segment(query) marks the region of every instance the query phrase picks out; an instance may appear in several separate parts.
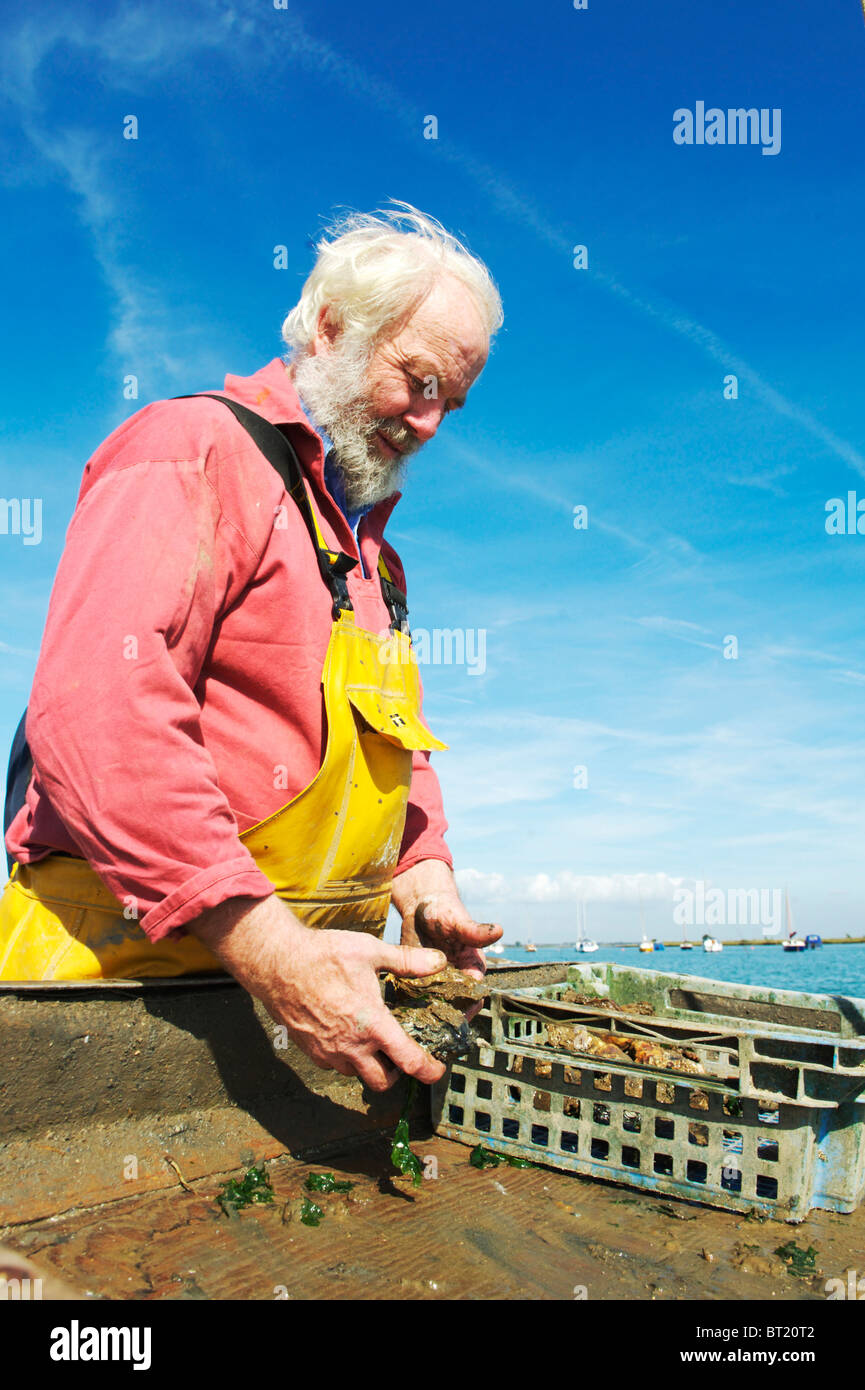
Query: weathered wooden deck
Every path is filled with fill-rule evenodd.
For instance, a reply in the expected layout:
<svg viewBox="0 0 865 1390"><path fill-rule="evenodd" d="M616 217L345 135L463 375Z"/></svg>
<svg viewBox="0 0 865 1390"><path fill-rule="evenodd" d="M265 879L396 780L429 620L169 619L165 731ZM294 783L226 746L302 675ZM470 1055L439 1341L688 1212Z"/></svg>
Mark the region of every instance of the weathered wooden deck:
<svg viewBox="0 0 865 1390"><path fill-rule="evenodd" d="M268 1164L275 1197L273 1205L250 1207L229 1220L215 1200L226 1175L211 1175L186 1192L179 1186L4 1229L0 1239L34 1263L37 1273L55 1275L88 1299L173 1300L329 1300L574 1300L826 1300L825 1281L861 1264L865 1223L861 1211L846 1217L817 1211L796 1228L777 1221L754 1222L727 1213L549 1170L473 1169L467 1148L436 1136L412 1145L435 1175L415 1190L390 1178L389 1143L372 1139L327 1165L283 1157ZM350 1194L315 1195L325 1214L320 1227L306 1227L294 1215L307 1174L325 1169L356 1184ZM819 1275L806 1280L795 1278L774 1251L791 1240L817 1249Z"/></svg>
<svg viewBox="0 0 865 1390"><path fill-rule="evenodd" d="M0 1274L13 1279L17 1261L32 1261L31 1277L56 1278L58 1296L129 1300L430 1299L826 1300L825 1282L861 1265L865 1216L814 1212L799 1226L762 1221L548 1169L472 1168L467 1148L430 1133L427 1092L419 1092L412 1119L412 1144L431 1175L416 1190L394 1176L388 1152L404 1089L372 1097L354 1081L318 1071L296 1050L275 1048L273 1024L231 980L198 985L157 982L69 990L46 986L5 986L0 992L0 1174ZM215 1200L223 1182L254 1162L267 1162L276 1200L227 1219ZM356 1184L350 1193L315 1197L326 1214L319 1228L303 1226L295 1214L307 1174L327 1170ZM817 1275L796 1279L776 1250L791 1241L817 1249ZM495 971L502 987L563 978L564 967L545 965Z"/></svg>

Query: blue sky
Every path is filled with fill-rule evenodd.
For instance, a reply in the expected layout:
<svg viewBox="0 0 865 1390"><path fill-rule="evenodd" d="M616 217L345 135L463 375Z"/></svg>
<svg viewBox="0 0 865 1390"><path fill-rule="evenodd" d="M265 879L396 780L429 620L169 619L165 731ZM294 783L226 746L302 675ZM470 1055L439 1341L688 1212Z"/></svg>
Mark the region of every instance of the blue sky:
<svg viewBox="0 0 865 1390"><path fill-rule="evenodd" d="M826 934L863 931L865 648L861 615L865 535L827 535L826 500L865 492L861 399L865 190L861 174L865 26L856 0L813 6L733 0L723 7L547 0L540 6L476 0L416 7L293 0L280 9L261 3L3 6L0 110L3 286L1 491L4 498L42 499L42 539L0 534L0 741L6 747L27 699L53 577L84 464L103 437L134 409L161 396L221 387L225 372L247 374L280 353L279 326L311 266L310 240L336 211L405 199L438 217L488 262L503 295L507 322L467 406L417 458L389 532L405 561L416 629L465 629L483 662L423 665L428 720L452 748L437 759L461 883L475 915L502 921L507 937L570 938L581 897L596 936L672 933L672 892L697 880L725 888L789 888L797 925ZM674 111L696 105L781 111L781 146L674 144ZM123 378L138 376L139 400L123 399ZM122 139L126 115L138 117L138 140ZM587 246L588 269L574 269L574 246ZM273 247L285 244L289 267L275 270ZM438 117L438 140L423 138L427 115ZM727 375L738 376L738 399L724 399ZM578 505L589 508L586 530L573 527Z"/></svg>

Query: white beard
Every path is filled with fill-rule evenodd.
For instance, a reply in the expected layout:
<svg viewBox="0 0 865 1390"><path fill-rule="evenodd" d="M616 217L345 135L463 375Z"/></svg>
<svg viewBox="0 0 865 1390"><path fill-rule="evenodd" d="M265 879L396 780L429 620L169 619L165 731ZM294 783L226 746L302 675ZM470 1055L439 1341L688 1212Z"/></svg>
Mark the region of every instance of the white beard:
<svg viewBox="0 0 865 1390"><path fill-rule="evenodd" d="M292 360L291 373L296 389L317 423L330 436L336 451L335 461L341 474L348 508L354 510L374 504L398 490L405 474L407 457L420 447L421 441L398 419L375 419L370 416L368 374L371 346L367 344L341 344L328 354L297 353ZM403 451L400 458L385 458L376 436L379 429Z"/></svg>

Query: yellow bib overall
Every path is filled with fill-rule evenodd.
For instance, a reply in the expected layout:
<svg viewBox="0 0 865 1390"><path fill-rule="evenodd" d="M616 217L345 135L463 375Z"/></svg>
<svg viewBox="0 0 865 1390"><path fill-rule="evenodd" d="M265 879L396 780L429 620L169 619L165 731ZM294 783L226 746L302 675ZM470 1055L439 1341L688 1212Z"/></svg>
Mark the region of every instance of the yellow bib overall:
<svg viewBox="0 0 865 1390"><path fill-rule="evenodd" d="M325 757L313 781L278 812L239 835L281 899L310 927L364 930L381 937L389 908L392 879L403 835L414 750L444 749L421 719L418 671L405 620L404 601L380 558L379 573L394 623L385 638L356 626L343 574L356 562L327 548L295 460L286 485L303 513L333 598L333 624L322 673L327 733ZM57 854L31 866L16 864L0 902L0 979L25 981L165 977L223 969L220 962L192 934L151 943L86 861ZM273 463L280 449L290 449L275 428L223 397Z"/></svg>

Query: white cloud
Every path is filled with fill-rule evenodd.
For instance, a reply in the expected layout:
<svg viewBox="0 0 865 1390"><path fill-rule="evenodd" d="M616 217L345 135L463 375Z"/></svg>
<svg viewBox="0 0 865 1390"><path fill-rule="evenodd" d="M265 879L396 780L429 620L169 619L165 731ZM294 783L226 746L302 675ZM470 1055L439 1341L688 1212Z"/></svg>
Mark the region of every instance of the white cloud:
<svg viewBox="0 0 865 1390"><path fill-rule="evenodd" d="M507 901L524 903L593 902L632 904L672 900L673 892L684 880L661 873L594 875L578 875L569 870L562 870L552 875L544 873L510 879L501 874L468 868L457 871L456 878L460 893L466 900Z"/></svg>
<svg viewBox="0 0 865 1390"><path fill-rule="evenodd" d="M553 875L539 874L527 880L523 894L527 900L537 902L565 901L570 902L640 903L645 901L671 899L674 889L683 881L663 873L646 874L578 875L566 870Z"/></svg>
<svg viewBox="0 0 865 1390"><path fill-rule="evenodd" d="M461 896L466 900L504 900L508 895L508 886L505 877L498 873L488 873L472 868L463 868L455 871L455 876Z"/></svg>

